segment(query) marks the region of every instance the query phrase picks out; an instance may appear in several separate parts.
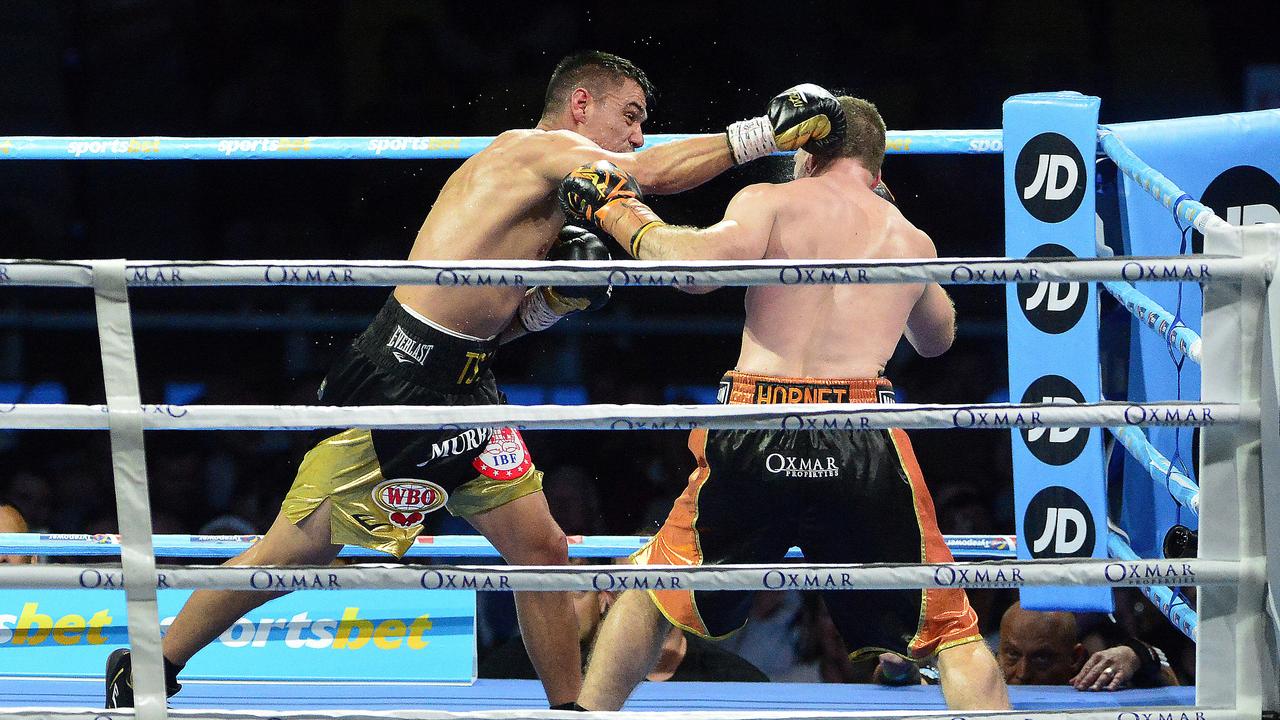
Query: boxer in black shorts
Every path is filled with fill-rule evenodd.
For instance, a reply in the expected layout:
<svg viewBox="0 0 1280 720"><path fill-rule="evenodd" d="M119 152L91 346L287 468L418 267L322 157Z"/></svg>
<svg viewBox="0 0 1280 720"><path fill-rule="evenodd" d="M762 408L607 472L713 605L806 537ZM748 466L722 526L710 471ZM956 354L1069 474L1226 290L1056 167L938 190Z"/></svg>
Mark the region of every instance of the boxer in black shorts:
<svg viewBox="0 0 1280 720"><path fill-rule="evenodd" d="M688 442L697 466L659 533L632 558L646 564L776 563L794 543L810 562L948 562L952 559L937 528L932 502L903 431L695 431ZM732 199L721 222L707 228L668 226L637 198L627 196L628 173L599 162L565 177L559 195L569 217L593 220L637 259L682 261L817 258L905 259L937 257L933 241L902 216L879 177L885 149L885 126L873 104L853 97L839 97L840 116L830 126L844 130L796 152L794 182L747 186ZM954 340L954 308L938 284L850 285L754 286L746 292L746 320L736 367L721 383L723 403L878 402L892 395L883 370L902 338L925 357L944 353ZM932 589L911 591L828 592L826 599L846 648L854 657L887 650L915 662L937 655L943 694L954 709L1006 709L1009 699L994 658L977 633L977 619L962 589ZM632 591L619 597L597 637L579 703L590 710L618 710L657 658L666 620L712 638L734 631L745 621L750 592Z"/></svg>
<svg viewBox="0 0 1280 720"><path fill-rule="evenodd" d="M306 455L282 507L284 515L297 525L327 498L332 499L331 542L363 546L401 556L409 548L429 513L443 508L464 517L480 514L542 489L542 473L535 468L518 429L419 430L350 429L320 440ZM319 403L334 405L479 405L503 403L490 368L497 349L497 340L473 338L444 329L391 298L368 328L333 366L319 391Z"/></svg>
<svg viewBox="0 0 1280 720"><path fill-rule="evenodd" d="M791 546L801 547L807 563L948 562L952 559L934 519L933 505L906 435L901 431L695 430L688 443L698 465L659 533L633 558L640 564L710 565L782 562ZM948 647L980 640L976 617L962 591L933 589L866 592L824 591L824 600L853 660L887 651L914 658L926 658ZM729 371L721 382L723 402L757 404L781 402L893 402L893 391L888 379L823 380L767 377ZM650 591L651 596L669 622L705 637L724 637L746 623L753 591Z"/></svg>

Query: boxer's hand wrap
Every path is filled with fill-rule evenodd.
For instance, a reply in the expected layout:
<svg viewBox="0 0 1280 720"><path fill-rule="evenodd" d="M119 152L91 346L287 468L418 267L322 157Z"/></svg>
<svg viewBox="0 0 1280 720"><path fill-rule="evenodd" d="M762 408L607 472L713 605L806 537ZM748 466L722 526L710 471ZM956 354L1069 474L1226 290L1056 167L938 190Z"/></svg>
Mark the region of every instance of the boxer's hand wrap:
<svg viewBox="0 0 1280 720"><path fill-rule="evenodd" d="M608 161L602 160L576 169L563 179L558 190L558 200L567 220L592 224L612 236L628 249L638 245L638 240L653 226L665 224L642 200L642 193L634 178Z"/></svg>
<svg viewBox="0 0 1280 720"><path fill-rule="evenodd" d="M532 333L547 329L566 316L577 312L597 310L607 304L611 296L611 285L601 286L534 287L528 291L518 307L518 316L522 325ZM560 232L556 243L548 253L547 259L552 261L609 260L611 256L603 242L597 236L582 228L573 226L565 226Z"/></svg>
<svg viewBox="0 0 1280 720"><path fill-rule="evenodd" d="M844 113L838 101L831 93L816 85L807 83L793 87L774 97L770 102L765 116L733 123L727 129L728 140L736 164L742 164L780 150L789 151L804 147L817 152L833 149L843 140L845 129Z"/></svg>

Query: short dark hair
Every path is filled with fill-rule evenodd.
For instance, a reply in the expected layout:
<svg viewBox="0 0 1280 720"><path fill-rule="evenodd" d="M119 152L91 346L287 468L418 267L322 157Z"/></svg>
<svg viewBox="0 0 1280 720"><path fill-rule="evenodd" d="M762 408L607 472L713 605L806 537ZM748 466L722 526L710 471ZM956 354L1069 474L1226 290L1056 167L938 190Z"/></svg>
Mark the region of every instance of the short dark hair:
<svg viewBox="0 0 1280 720"><path fill-rule="evenodd" d="M881 172L886 146L886 126L875 105L867 100L846 95L837 97L845 116L846 124L845 136L842 143L828 152L816 155L819 160L824 160L844 157L856 159L872 174L878 176Z"/></svg>
<svg viewBox="0 0 1280 720"><path fill-rule="evenodd" d="M567 56L556 65L549 82L544 100L544 117L562 109L568 95L574 88L583 87L594 94L605 91L606 86L616 84L626 77L636 82L644 92L647 105L652 106L655 96L654 87L643 71L627 59L601 51L584 51Z"/></svg>

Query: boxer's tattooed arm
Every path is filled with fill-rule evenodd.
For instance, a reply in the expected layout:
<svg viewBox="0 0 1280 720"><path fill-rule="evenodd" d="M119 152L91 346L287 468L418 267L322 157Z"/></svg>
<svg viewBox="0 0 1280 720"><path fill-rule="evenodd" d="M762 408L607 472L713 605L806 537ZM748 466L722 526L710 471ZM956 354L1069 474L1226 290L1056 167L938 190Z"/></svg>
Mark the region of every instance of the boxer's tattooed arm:
<svg viewBox="0 0 1280 720"><path fill-rule="evenodd" d="M643 260L737 260L760 259L766 256L776 211L769 185L753 185L743 189L730 202L722 221L706 228L665 225L652 227L632 243L633 256Z"/></svg>

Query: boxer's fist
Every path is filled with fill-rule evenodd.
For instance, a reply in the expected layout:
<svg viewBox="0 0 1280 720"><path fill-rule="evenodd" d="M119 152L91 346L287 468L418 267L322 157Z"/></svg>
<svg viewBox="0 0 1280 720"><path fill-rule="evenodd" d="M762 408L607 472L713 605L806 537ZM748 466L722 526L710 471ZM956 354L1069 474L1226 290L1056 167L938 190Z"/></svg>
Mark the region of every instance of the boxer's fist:
<svg viewBox="0 0 1280 720"><path fill-rule="evenodd" d="M601 213L608 214L607 207L614 203L630 200L642 201L642 194L639 186L631 175L604 159L575 169L562 180L558 190L559 203L567 221L600 225Z"/></svg>
<svg viewBox="0 0 1280 720"><path fill-rule="evenodd" d="M517 318L528 332L537 332L547 329L564 317L582 311L592 311L604 306L611 297L611 286L570 286L558 287L538 286L529 289L517 308ZM548 253L547 259L555 261L608 260L612 258L603 242L594 234L580 227L566 226L560 231L556 242Z"/></svg>
<svg viewBox="0 0 1280 720"><path fill-rule="evenodd" d="M562 210L567 220L599 228L619 242L623 248L635 256L639 240L648 229L664 224L661 220L642 200L642 194L638 184L632 176L609 162L602 160L576 169L562 180L557 195Z"/></svg>
<svg viewBox="0 0 1280 720"><path fill-rule="evenodd" d="M795 86L774 97L768 105L767 115L731 124L727 130L728 141L736 163L741 164L783 150L789 151L804 148L819 153L836 148L843 140L846 126L844 113L837 99L829 92L817 85L807 83Z"/></svg>
<svg viewBox="0 0 1280 720"><path fill-rule="evenodd" d="M580 227L568 225L561 229L556 243L547 254L547 260L558 261L606 260L612 259L606 245L594 234ZM566 315L572 312L597 310L607 304L611 296L611 285L599 286L570 286L545 288L549 306L560 315Z"/></svg>
<svg viewBox="0 0 1280 720"><path fill-rule="evenodd" d="M810 83L795 86L774 97L769 103L767 115L772 126L775 143L779 150L793 150L803 147L812 152L821 152L836 148L843 140L846 126L844 113L837 99L824 88Z"/></svg>

